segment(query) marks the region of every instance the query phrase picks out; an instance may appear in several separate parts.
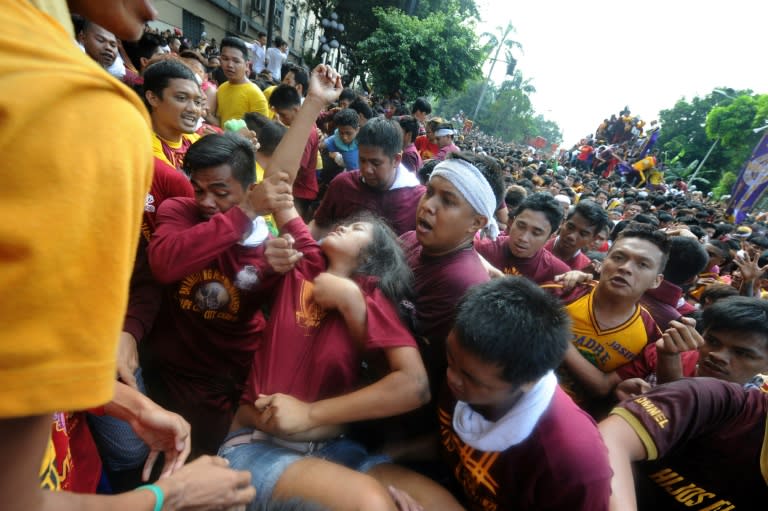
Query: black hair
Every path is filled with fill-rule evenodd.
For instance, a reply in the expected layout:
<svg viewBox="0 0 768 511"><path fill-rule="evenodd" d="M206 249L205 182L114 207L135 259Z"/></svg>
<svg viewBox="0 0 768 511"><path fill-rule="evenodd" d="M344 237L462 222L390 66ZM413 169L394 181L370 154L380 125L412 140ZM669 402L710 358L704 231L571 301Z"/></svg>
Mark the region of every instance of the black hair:
<svg viewBox="0 0 768 511"><path fill-rule="evenodd" d="M763 341L768 343L768 301L752 297L732 296L720 300L703 310L701 324L702 332L710 329L717 330L732 330L744 333L756 333L763 337Z"/></svg>
<svg viewBox="0 0 768 511"><path fill-rule="evenodd" d="M418 135L419 129L418 121L413 117L409 115L404 115L406 116L402 116L397 120L404 133L410 133L411 137L411 142L415 141Z"/></svg>
<svg viewBox="0 0 768 511"><path fill-rule="evenodd" d="M123 41L122 44L129 59L137 70L141 70L141 59L150 59L156 53L158 48L163 46L163 40L157 35L150 32L144 32L138 41Z"/></svg>
<svg viewBox="0 0 768 511"><path fill-rule="evenodd" d="M356 111L358 114L362 115L366 120L370 120L375 116L372 110L365 100L358 96L350 103L349 108Z"/></svg>
<svg viewBox="0 0 768 511"><path fill-rule="evenodd" d="M237 49L241 51L244 60L247 61L249 60L249 52L247 47L244 41L237 37L232 36L228 36L223 38L220 44L220 51L223 51L224 47L229 47Z"/></svg>
<svg viewBox="0 0 768 511"><path fill-rule="evenodd" d="M711 305L720 300L732 296L739 296L739 291L731 285L717 283L706 286L699 297L699 303L703 306ZM697 325L697 330L701 330L701 324Z"/></svg>
<svg viewBox="0 0 768 511"><path fill-rule="evenodd" d="M418 170L417 174L421 184L425 185L429 180L432 173L437 164L441 163L439 160L431 159L423 163L423 166Z"/></svg>
<svg viewBox="0 0 768 511"><path fill-rule="evenodd" d="M288 109L301 106L301 99L297 90L292 86L285 84L279 84L273 91L269 99L269 105L276 109Z"/></svg>
<svg viewBox="0 0 768 511"><path fill-rule="evenodd" d="M345 126L349 126L355 129L359 128L359 118L358 113L351 109L347 108L339 111L334 115L333 120L336 126L336 127Z"/></svg>
<svg viewBox="0 0 768 511"><path fill-rule="evenodd" d="M551 227L550 234L556 230L561 224L563 217L563 207L552 195L546 192L538 192L530 195L519 205L513 216L517 216L526 210L541 212L546 218Z"/></svg>
<svg viewBox="0 0 768 511"><path fill-rule="evenodd" d="M281 73L281 76L286 76L288 72L293 73L294 81L298 84L302 85L302 96L306 97L308 92L309 84L309 76L307 71L304 67L296 65L289 64L286 71Z"/></svg>
<svg viewBox="0 0 768 511"><path fill-rule="evenodd" d="M568 215L566 219L567 220L571 219L575 214L578 214L594 227L594 233L596 234L602 231L602 230L609 222L608 213L598 204L591 200L586 200L582 197L573 209Z"/></svg>
<svg viewBox="0 0 768 511"><path fill-rule="evenodd" d="M517 185L512 185L506 189L505 194L504 200L509 210L515 210L522 202L527 196L527 192L523 186Z"/></svg>
<svg viewBox="0 0 768 511"><path fill-rule="evenodd" d="M360 263L354 273L371 276L378 278L377 286L390 301L399 307L402 301L413 298L414 276L407 261L399 238L383 218L376 216L369 212L363 212L341 221L338 225L346 225L357 222L366 222L372 224L372 242L360 252Z"/></svg>
<svg viewBox="0 0 768 511"><path fill-rule="evenodd" d="M226 164L230 166L233 178L246 188L255 181L255 159L251 142L243 137L234 133L227 133L223 134L213 134L205 136L190 146L184 158L183 167L184 172L191 177L194 172Z"/></svg>
<svg viewBox="0 0 768 511"><path fill-rule="evenodd" d="M723 264L727 263L732 259L731 256L730 247L728 243L718 240L711 240L707 243L716 248L720 253L720 255L723 259Z"/></svg>
<svg viewBox="0 0 768 511"><path fill-rule="evenodd" d="M688 225L688 230L692 233L700 240L704 238L707 234L706 231L699 226L697 225Z"/></svg>
<svg viewBox="0 0 768 511"><path fill-rule="evenodd" d="M351 102L355 100L358 96L358 95L353 89L349 88L344 88L341 93L339 97L339 101L346 100L350 101Z"/></svg>
<svg viewBox="0 0 768 511"><path fill-rule="evenodd" d="M658 218L650 214L639 213L630 219L634 222L651 225L658 228L659 222Z"/></svg>
<svg viewBox="0 0 768 511"><path fill-rule="evenodd" d="M663 211L658 213L657 218L658 218L660 222L670 222L674 220L674 218L670 213Z"/></svg>
<svg viewBox="0 0 768 511"><path fill-rule="evenodd" d="M671 238L670 243L670 254L666 265L663 272L664 279L680 287L698 274L706 268L709 258L708 253L698 241L689 237L676 236Z"/></svg>
<svg viewBox="0 0 768 511"><path fill-rule="evenodd" d="M268 35L265 32L261 31L260 30L257 34L257 39L259 39L263 37L265 37Z"/></svg>
<svg viewBox="0 0 768 511"><path fill-rule="evenodd" d="M670 238L662 231L651 225L634 222L630 222L620 233L616 239L617 243L620 239L633 238L642 239L651 243L657 247L661 252L662 256L658 270L658 273L663 273L669 257L671 246ZM614 244L609 251L615 246Z"/></svg>
<svg viewBox="0 0 768 511"><path fill-rule="evenodd" d="M492 190L496 202L495 206L497 210L503 204L504 194L504 185L501 168L497 160L487 156L467 151L461 151L448 154L448 158L461 160L469 163L476 167L487 181Z"/></svg>
<svg viewBox="0 0 768 511"><path fill-rule="evenodd" d="M375 118L366 123L359 131L357 136L358 146L363 146L376 147L380 148L387 157L391 159L403 150L403 141L402 132L398 124L393 120L382 118Z"/></svg>
<svg viewBox="0 0 768 511"><path fill-rule="evenodd" d="M287 128L281 124L271 120L265 116L256 112L249 112L244 115L244 120L248 128L256 133L259 144L259 148L257 152L267 156L271 156L287 131Z"/></svg>
<svg viewBox="0 0 768 511"><path fill-rule="evenodd" d="M151 112L151 106L146 98L146 92L150 91L154 93L157 97L162 99L164 90L168 87L170 80L175 79L181 79L193 81L199 88L195 73L189 67L179 60L175 59L165 59L152 64L146 68L143 74L143 92L142 96L147 107Z"/></svg>
<svg viewBox="0 0 768 511"><path fill-rule="evenodd" d="M464 296L458 306L454 329L457 340L461 347L481 360L502 367L502 378L511 384L520 385L534 382L560 365L565 354L570 334L570 320L562 305L557 299L526 278L522 277L502 277L473 287Z"/></svg>
<svg viewBox="0 0 768 511"><path fill-rule="evenodd" d="M423 112L427 114L431 114L432 110L431 105L427 99L423 97L418 97L414 102L412 106L411 112L412 114L418 111Z"/></svg>
<svg viewBox="0 0 768 511"><path fill-rule="evenodd" d="M766 236L758 235L757 236L753 236L748 239L748 242L757 246L762 250L768 249L768 239Z"/></svg>

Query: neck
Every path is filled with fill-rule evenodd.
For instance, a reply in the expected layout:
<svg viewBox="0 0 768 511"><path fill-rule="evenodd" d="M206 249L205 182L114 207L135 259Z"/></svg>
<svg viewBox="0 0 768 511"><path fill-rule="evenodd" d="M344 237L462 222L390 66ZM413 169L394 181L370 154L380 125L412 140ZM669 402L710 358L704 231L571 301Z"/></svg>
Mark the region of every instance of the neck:
<svg viewBox="0 0 768 511"><path fill-rule="evenodd" d="M162 126L158 125L153 118L153 129L156 134L161 138L165 140L173 143L177 143L181 141L183 133L176 129L169 128Z"/></svg>
<svg viewBox="0 0 768 511"><path fill-rule="evenodd" d="M229 80L230 83L234 85L237 85L247 83L249 80L244 76L242 77Z"/></svg>
<svg viewBox="0 0 768 511"><path fill-rule="evenodd" d="M555 255L562 260L570 260L575 256L579 249L570 252L566 252L563 248L558 237L554 243L552 251L554 255Z"/></svg>
<svg viewBox="0 0 768 511"><path fill-rule="evenodd" d="M339 260L331 261L329 258L328 265L326 272L339 277L348 278L352 275L356 267L356 264L345 260L343 261L337 261Z"/></svg>
<svg viewBox="0 0 768 511"><path fill-rule="evenodd" d="M620 325L626 321L635 311L640 297L631 297L615 296L606 291L604 287L598 284L593 297L593 312L598 323L601 328L611 328Z"/></svg>
<svg viewBox="0 0 768 511"><path fill-rule="evenodd" d="M522 389L517 389L516 391L509 395L507 399L499 403L493 405L481 406L471 405L472 409L481 415L487 420L493 422L497 422L513 408L521 399L524 393Z"/></svg>
<svg viewBox="0 0 768 511"><path fill-rule="evenodd" d="M474 237L475 233L472 233L472 235L464 240L458 245L452 248L447 250L437 251L431 251L427 248L422 246L422 254L432 257L439 257L447 255L472 247L472 241Z"/></svg>

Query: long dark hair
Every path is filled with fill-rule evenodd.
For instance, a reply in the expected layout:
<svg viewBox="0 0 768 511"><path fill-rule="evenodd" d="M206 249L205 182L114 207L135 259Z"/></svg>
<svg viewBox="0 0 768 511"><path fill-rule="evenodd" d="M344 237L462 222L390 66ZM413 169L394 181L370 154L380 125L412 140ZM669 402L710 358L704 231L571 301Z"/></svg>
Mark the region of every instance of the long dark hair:
<svg viewBox="0 0 768 511"><path fill-rule="evenodd" d="M359 255L359 265L353 273L363 275L373 276L378 278L377 286L385 296L389 299L401 310L403 301L411 299L413 295L414 276L407 262L400 240L384 219L368 212L364 212L342 221L339 225L345 225L356 222L366 222L372 224L372 242Z"/></svg>

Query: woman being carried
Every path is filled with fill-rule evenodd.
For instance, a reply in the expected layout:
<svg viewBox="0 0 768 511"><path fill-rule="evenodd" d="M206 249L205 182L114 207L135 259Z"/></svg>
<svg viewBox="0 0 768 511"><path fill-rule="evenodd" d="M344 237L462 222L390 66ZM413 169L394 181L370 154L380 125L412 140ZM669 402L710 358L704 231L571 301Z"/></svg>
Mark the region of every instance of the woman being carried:
<svg viewBox="0 0 768 511"><path fill-rule="evenodd" d="M396 304L407 295L412 278L396 236L380 221L367 217L338 227L318 246L294 207L272 213L281 232L304 255L277 287L263 348L255 355L252 370L230 433L219 453L233 465L251 471L258 496L248 509L254 509L272 499L305 498L336 509L396 510L396 500L403 509L414 505L408 494L435 509L450 509L457 505L446 491L422 477L387 463L387 457L369 455L361 445L342 436L345 423L392 416L417 408L429 400L428 380L414 339L400 321ZM320 109L337 97L342 88L337 74L329 68L318 65L312 76L308 97L272 157L265 176L266 194L275 175L292 183L310 128ZM385 359L388 373L376 382L364 387L359 377L362 358L365 353ZM409 494L386 487L394 484Z"/></svg>

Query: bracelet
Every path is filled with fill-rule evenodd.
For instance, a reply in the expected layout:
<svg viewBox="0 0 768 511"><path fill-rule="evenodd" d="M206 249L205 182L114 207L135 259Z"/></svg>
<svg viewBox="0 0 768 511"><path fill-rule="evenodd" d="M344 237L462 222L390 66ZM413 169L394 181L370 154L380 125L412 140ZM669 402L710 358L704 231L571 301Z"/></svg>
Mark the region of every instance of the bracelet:
<svg viewBox="0 0 768 511"><path fill-rule="evenodd" d="M163 507L164 503L164 494L162 489L158 486L154 484L146 484L148 485L143 485L136 488L135 491L142 490L150 490L155 496L155 503L153 511L161 511Z"/></svg>

